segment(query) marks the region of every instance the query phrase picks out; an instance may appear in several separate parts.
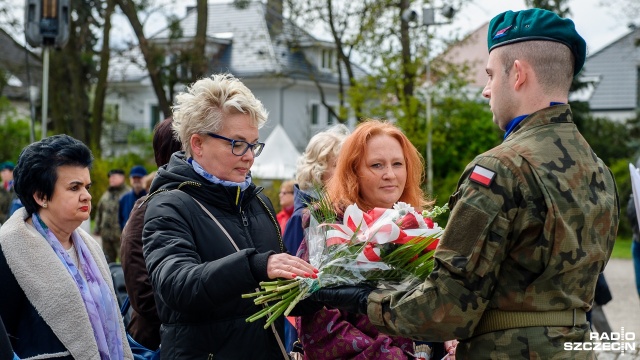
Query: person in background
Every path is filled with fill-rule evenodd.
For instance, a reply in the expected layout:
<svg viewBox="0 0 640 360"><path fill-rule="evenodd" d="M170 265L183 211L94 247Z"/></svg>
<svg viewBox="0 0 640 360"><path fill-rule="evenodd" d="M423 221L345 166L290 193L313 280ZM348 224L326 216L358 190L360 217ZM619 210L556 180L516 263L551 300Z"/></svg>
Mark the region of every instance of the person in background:
<svg viewBox="0 0 640 360"><path fill-rule="evenodd" d="M15 191L25 206L14 213L0 229L0 282L2 289L0 300L0 315L9 335L13 350L20 358L57 359L133 359L118 306L108 265L99 244L86 232L78 227L90 216L91 200L89 189L91 185L90 170L93 159L91 152L83 143L66 135L55 135L29 145L21 152L15 171Z"/></svg>
<svg viewBox="0 0 640 360"><path fill-rule="evenodd" d="M122 233L122 241L120 257L127 291L132 309L131 316L127 329L132 338L149 349L157 349L160 345L160 330L161 322L159 318L153 291L144 259L143 254L142 234L144 225L144 216L147 206L148 196L144 196L136 201ZM181 143L173 136L172 123L172 118L170 117L157 124L154 133L152 142L156 165L160 168L169 162L171 154L181 150Z"/></svg>
<svg viewBox="0 0 640 360"><path fill-rule="evenodd" d="M266 330L264 319L249 323L245 319L262 309L250 299L243 299L240 295L256 291L261 281L279 278L314 277L316 269L300 259L286 253L271 202L252 181L250 171L255 159L261 153L264 143L259 142L259 129L267 121L267 114L262 104L244 84L230 74L216 74L197 81L177 96L173 111L173 128L175 136L180 140L183 150L172 155L168 164L160 168L152 184L143 231L143 251L162 325L161 340L162 357L168 359L268 359L287 358L280 333L284 327L282 317Z"/></svg>
<svg viewBox="0 0 640 360"><path fill-rule="evenodd" d="M287 180L281 183L279 194L279 200L281 211L277 213L276 217L281 229L281 233L285 232L286 225L293 212L294 208L294 180Z"/></svg>
<svg viewBox="0 0 640 360"><path fill-rule="evenodd" d="M0 164L0 178L2 182L2 187L0 187L0 224L5 222L9 215L9 211L11 207L12 200L14 196L13 185L13 176L14 164L8 161Z"/></svg>
<svg viewBox="0 0 640 360"><path fill-rule="evenodd" d="M125 174L123 170L119 169L113 169L108 172L109 186L98 202L94 221L95 225L94 234L101 236L103 249L107 258L107 262L115 262L120 252L120 240L121 230L118 217L119 201L122 196L130 190L125 183Z"/></svg>
<svg viewBox="0 0 640 360"><path fill-rule="evenodd" d="M119 210L118 212L120 229L122 230L128 220L134 204L137 200L143 196L147 195L147 191L144 187L143 181L143 177L147 175L146 169L140 165L136 165L131 168L129 176L131 187L132 189L121 197L119 201Z"/></svg>
<svg viewBox="0 0 640 360"><path fill-rule="evenodd" d="M529 9L516 12L508 11L493 17L488 27L489 58L486 69L489 79L482 93L489 101L494 121L505 133L505 142L475 158L465 169L449 202L451 212L447 225L436 250L434 270L424 282L405 291L373 290L355 286L320 290L312 297L330 306L349 309L367 315L378 329L387 333L434 341L455 337L459 340L456 350L456 357L466 359L594 359L594 350L582 349L581 344L590 341L590 328L585 314L592 306L597 279L609 260L616 237L620 210L616 184L610 169L596 155L576 127L567 96L573 79L580 71L586 58L586 43L577 32L573 22L547 10Z"/></svg>
<svg viewBox="0 0 640 360"><path fill-rule="evenodd" d="M310 203L318 200L317 190L322 189L331 177L335 169L337 156L344 140L350 132L344 124L338 124L313 136L310 140L304 152L298 161L296 175L296 183L293 187L294 208L291 216L283 230L283 240L288 252L292 255L296 255L298 249L304 237L304 229L302 225L303 212ZM288 354L293 350L293 345L298 338L297 330L294 325L295 319L290 316L285 323L285 343Z"/></svg>
<svg viewBox="0 0 640 360"><path fill-rule="evenodd" d="M375 208L391 208L399 201L409 204L419 212L433 204L426 200L420 186L424 178L424 168L422 158L417 150L399 128L389 123L375 120L367 120L358 125L352 134L345 139L338 156L336 169L326 185L326 195L337 210L339 219L348 205L355 204L365 212ZM414 343L410 338L389 336L380 332L366 317L358 313L331 308L325 308L313 314L301 317L299 331L305 357L312 359L333 359L337 358L360 359L408 359L414 352ZM299 255L304 259L308 259L307 240L304 239L299 249ZM439 344L440 352L443 353L443 345Z"/></svg>

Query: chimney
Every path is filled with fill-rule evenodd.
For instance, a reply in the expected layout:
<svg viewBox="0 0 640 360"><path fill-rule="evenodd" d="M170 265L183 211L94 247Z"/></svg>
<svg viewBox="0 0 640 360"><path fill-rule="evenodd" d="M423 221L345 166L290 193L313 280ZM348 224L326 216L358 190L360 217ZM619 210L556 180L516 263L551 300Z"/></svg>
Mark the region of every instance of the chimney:
<svg viewBox="0 0 640 360"><path fill-rule="evenodd" d="M282 31L283 23L283 0L267 0L265 18L268 27L271 35L275 36L279 35Z"/></svg>

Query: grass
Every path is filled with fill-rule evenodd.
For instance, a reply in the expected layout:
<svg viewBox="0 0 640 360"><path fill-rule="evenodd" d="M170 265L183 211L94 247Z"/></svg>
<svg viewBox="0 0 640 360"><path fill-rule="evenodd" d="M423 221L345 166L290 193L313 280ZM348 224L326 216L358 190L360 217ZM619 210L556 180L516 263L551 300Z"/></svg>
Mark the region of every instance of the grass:
<svg viewBox="0 0 640 360"><path fill-rule="evenodd" d="M628 238L624 238L618 237L616 240L611 256L611 258L626 259L632 259L631 249L631 245L632 239Z"/></svg>

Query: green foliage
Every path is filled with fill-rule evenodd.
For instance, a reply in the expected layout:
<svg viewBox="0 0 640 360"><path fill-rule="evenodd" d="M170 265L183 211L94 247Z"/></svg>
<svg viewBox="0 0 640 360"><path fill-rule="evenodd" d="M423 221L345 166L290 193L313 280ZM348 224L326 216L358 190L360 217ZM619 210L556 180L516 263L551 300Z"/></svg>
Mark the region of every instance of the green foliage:
<svg viewBox="0 0 640 360"><path fill-rule="evenodd" d="M619 159L626 159L630 152L631 136L625 124L613 121L606 118L595 118L588 115L584 117L575 116L574 120L579 130L597 155L608 165L610 165Z"/></svg>
<svg viewBox="0 0 640 360"><path fill-rule="evenodd" d="M626 207L632 191L629 164L633 160L629 159L619 159L613 163L610 167L616 181L616 184L618 188L619 201L620 205L620 218L618 232L618 237L626 237L630 238L632 233L631 230L631 226L626 216Z"/></svg>
<svg viewBox="0 0 640 360"><path fill-rule="evenodd" d="M18 119L12 116L8 116L2 124L0 124L0 138L4 139L0 143L0 161L11 161L16 162L23 148L30 143L29 133L30 129L30 125L29 120L22 119ZM5 97L0 98L0 104L4 103ZM0 105L0 108L5 108L6 104L4 105Z"/></svg>
<svg viewBox="0 0 640 360"><path fill-rule="evenodd" d="M90 191L92 198L92 209L95 209L102 195L108 188L108 172L112 169L123 169L127 175L132 166L138 165L142 165L146 168L148 172L156 170L155 162L151 161L147 158L146 159L135 153L126 153L128 154L112 158L107 158L95 159L92 167L91 174L92 185ZM126 181L128 184L128 176Z"/></svg>

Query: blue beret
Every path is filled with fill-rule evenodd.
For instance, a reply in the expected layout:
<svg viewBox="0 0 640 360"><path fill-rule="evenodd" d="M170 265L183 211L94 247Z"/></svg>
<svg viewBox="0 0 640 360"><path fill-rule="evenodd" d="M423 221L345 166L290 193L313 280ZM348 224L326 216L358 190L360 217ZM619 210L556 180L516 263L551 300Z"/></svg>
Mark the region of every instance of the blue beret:
<svg viewBox="0 0 640 360"><path fill-rule="evenodd" d="M131 168L129 176L132 177L142 177L148 174L146 170L143 166L137 165Z"/></svg>
<svg viewBox="0 0 640 360"><path fill-rule="evenodd" d="M507 11L496 16L492 19L489 25L488 36L488 44L489 52L498 47L523 41L542 40L559 42L567 46L572 52L575 58L574 71L574 76L578 74L583 67L586 57L586 42L577 32L574 24L572 20L560 17L556 13L546 10L535 8L515 12L511 11Z"/></svg>

